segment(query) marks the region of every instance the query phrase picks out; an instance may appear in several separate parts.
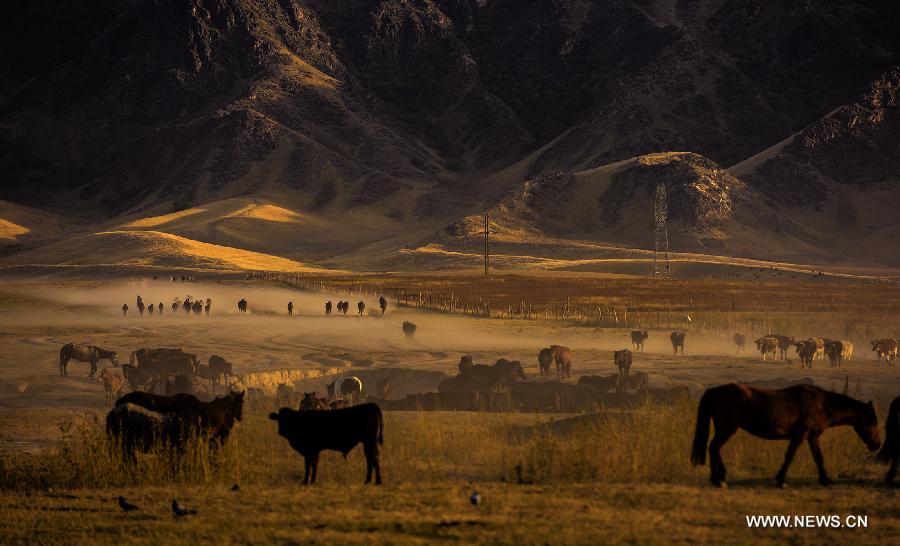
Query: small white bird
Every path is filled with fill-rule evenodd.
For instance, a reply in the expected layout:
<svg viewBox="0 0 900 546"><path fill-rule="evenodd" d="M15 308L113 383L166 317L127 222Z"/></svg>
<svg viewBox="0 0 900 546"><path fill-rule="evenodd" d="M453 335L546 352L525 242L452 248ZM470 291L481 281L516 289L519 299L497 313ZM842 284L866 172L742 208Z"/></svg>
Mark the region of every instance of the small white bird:
<svg viewBox="0 0 900 546"><path fill-rule="evenodd" d="M470 501L473 506L478 506L481 502L481 496L477 491L473 491L473 492L470 497Z"/></svg>

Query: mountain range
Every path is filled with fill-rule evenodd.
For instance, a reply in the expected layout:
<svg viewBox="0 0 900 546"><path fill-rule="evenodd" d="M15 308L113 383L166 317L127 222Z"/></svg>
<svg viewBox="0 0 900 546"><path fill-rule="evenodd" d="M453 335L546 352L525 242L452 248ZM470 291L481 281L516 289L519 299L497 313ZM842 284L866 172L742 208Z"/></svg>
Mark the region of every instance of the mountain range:
<svg viewBox="0 0 900 546"><path fill-rule="evenodd" d="M670 248L684 260L713 261L728 258L837 267L898 268L896 206L900 195L900 151L897 107L900 67L900 5L893 1L635 0L18 0L5 7L0 29L0 237L3 264L143 264L196 266L261 268L269 255L275 269L307 268L385 270L464 268L478 265L482 211L490 211L497 267L591 270L620 260L647 260L653 245L653 192L661 180L667 188Z"/></svg>

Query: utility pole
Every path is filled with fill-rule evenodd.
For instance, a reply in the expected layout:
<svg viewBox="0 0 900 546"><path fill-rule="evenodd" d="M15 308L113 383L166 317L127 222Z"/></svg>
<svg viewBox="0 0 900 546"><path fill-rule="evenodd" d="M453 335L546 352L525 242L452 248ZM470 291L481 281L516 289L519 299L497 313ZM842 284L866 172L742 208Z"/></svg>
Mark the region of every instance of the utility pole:
<svg viewBox="0 0 900 546"><path fill-rule="evenodd" d="M490 262L489 247L489 236L490 232L489 223L489 210L485 210L483 217L484 229L484 274L486 278L489 274L489 266Z"/></svg>
<svg viewBox="0 0 900 546"><path fill-rule="evenodd" d="M654 209L655 239L654 262L654 278L661 279L670 279L669 248L667 229L667 202L665 182L659 181L656 186Z"/></svg>

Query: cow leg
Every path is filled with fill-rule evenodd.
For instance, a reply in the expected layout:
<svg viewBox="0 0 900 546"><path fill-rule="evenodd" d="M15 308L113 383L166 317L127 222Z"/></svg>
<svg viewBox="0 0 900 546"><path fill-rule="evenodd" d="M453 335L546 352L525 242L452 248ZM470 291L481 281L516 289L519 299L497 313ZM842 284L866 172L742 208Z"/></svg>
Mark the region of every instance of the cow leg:
<svg viewBox="0 0 900 546"><path fill-rule="evenodd" d="M66 357L62 357L60 360L60 376L67 376L67 364L69 359L66 355Z"/></svg>
<svg viewBox="0 0 900 546"><path fill-rule="evenodd" d="M720 487L726 487L726 476L727 472L721 456L720 450L724 445L737 430L737 427L730 423L721 423L715 422L715 434L709 446L710 463L711 473L711 482Z"/></svg>
<svg viewBox="0 0 900 546"><path fill-rule="evenodd" d="M821 484L826 486L831 484L834 482L828 476L824 465L824 461L819 442L820 432L810 434L807 440L819 473L819 480Z"/></svg>
<svg viewBox="0 0 900 546"><path fill-rule="evenodd" d="M319 452L313 454L311 458L311 471L312 469L311 483L315 484L317 475L317 468L319 457Z"/></svg>
<svg viewBox="0 0 900 546"><path fill-rule="evenodd" d="M784 461L776 476L776 482L778 487L784 487L787 471L800 445L805 439L804 435L799 435L791 438L789 445L786 452Z"/></svg>
<svg viewBox="0 0 900 546"><path fill-rule="evenodd" d="M371 470L374 469L375 473L375 485L381 485L382 481L379 458L378 447L374 440L371 445L364 445L364 451L366 456L368 469L366 483L368 484L371 479Z"/></svg>
<svg viewBox="0 0 900 546"><path fill-rule="evenodd" d="M303 483L304 485L309 484L310 479L311 469L310 458L304 455L305 474Z"/></svg>

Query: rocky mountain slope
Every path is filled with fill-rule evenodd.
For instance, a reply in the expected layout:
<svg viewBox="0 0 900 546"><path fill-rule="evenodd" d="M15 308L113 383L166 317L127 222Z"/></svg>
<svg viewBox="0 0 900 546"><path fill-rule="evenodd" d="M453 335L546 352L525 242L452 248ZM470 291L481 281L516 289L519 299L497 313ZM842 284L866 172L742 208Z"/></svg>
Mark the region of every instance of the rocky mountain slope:
<svg viewBox="0 0 900 546"><path fill-rule="evenodd" d="M814 217L856 190L897 194L896 66L900 63L900 5L887 0L843 1L829 3L707 0L515 0L60 0L17 0L0 21L0 198L50 211L102 230L161 229L179 236L335 266L395 267L398 258L377 258L433 240L459 241L460 219L496 205L498 229L524 236L648 247L649 190L661 176L669 183L673 244L698 251L819 258L835 255L833 227ZM305 221L270 221L235 213L248 203L283 209ZM889 234L894 227L866 224L859 233ZM165 215L207 210L179 222Z"/></svg>

